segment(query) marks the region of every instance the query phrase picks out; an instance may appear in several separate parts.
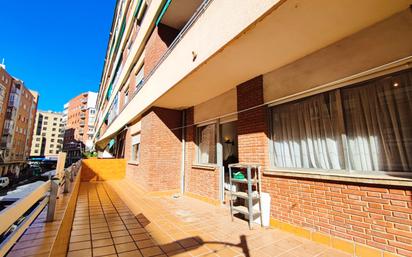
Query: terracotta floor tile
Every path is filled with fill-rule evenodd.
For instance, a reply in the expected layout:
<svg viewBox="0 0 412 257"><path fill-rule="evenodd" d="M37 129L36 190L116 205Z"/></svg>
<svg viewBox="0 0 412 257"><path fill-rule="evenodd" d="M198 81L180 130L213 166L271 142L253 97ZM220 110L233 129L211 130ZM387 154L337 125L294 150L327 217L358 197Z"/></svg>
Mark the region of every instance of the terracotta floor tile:
<svg viewBox="0 0 412 257"><path fill-rule="evenodd" d="M175 242L171 242L173 243L165 244L160 246L165 253L169 253L183 250L183 247L179 244ZM140 242L135 243L137 244Z"/></svg>
<svg viewBox="0 0 412 257"><path fill-rule="evenodd" d="M104 232L102 233L92 233L92 240L103 239L111 238L111 234L108 232Z"/></svg>
<svg viewBox="0 0 412 257"><path fill-rule="evenodd" d="M71 232L71 236L86 235L90 234L90 230L88 229L82 229L78 230L74 230Z"/></svg>
<svg viewBox="0 0 412 257"><path fill-rule="evenodd" d="M139 252L141 251L136 250L132 250L134 251L130 251L121 253L118 254L119 257L140 257L143 255Z"/></svg>
<svg viewBox="0 0 412 257"><path fill-rule="evenodd" d="M107 246L103 247L93 248L93 256L95 257L99 256L103 256L111 254L115 254L115 250L114 246Z"/></svg>
<svg viewBox="0 0 412 257"><path fill-rule="evenodd" d="M135 242L139 249L150 247L156 246L155 245L155 243L150 239L145 240L137 241Z"/></svg>
<svg viewBox="0 0 412 257"><path fill-rule="evenodd" d="M131 236L122 236L120 237L114 237L113 239L115 244L119 244L124 243L133 242L133 240Z"/></svg>
<svg viewBox="0 0 412 257"><path fill-rule="evenodd" d="M146 233L142 234L138 234L132 235L133 239L136 241L138 241L150 239L150 236Z"/></svg>
<svg viewBox="0 0 412 257"><path fill-rule="evenodd" d="M147 248L141 249L141 251L144 257L149 257L158 255L163 254L162 250L158 247L151 247Z"/></svg>
<svg viewBox="0 0 412 257"><path fill-rule="evenodd" d="M116 237L125 236L129 235L128 231L124 230L122 231L114 231L110 232L112 236L112 237Z"/></svg>
<svg viewBox="0 0 412 257"><path fill-rule="evenodd" d="M86 250L73 251L69 251L67 255L67 257L92 257L92 253L91 249L84 249Z"/></svg>
<svg viewBox="0 0 412 257"><path fill-rule="evenodd" d="M128 242L130 243L116 244L115 246L116 250L118 253L130 251L135 250L137 250L137 248L134 242Z"/></svg>
<svg viewBox="0 0 412 257"><path fill-rule="evenodd" d="M91 248L91 242L89 241L82 241L80 242L74 242L69 244L69 251L71 251L87 249Z"/></svg>
<svg viewBox="0 0 412 257"><path fill-rule="evenodd" d="M93 247L98 247L109 246L114 244L113 240L110 238L105 238L107 239L103 239L93 240L92 243Z"/></svg>

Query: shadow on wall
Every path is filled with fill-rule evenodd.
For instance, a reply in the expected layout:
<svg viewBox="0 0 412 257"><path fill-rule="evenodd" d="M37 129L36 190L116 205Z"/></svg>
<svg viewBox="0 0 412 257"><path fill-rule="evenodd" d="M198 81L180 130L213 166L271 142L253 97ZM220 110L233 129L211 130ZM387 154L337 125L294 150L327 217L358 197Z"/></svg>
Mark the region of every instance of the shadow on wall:
<svg viewBox="0 0 412 257"><path fill-rule="evenodd" d="M125 178L126 164L126 160L124 159L83 159L82 164L81 181L83 182L96 181L100 181L121 179Z"/></svg>

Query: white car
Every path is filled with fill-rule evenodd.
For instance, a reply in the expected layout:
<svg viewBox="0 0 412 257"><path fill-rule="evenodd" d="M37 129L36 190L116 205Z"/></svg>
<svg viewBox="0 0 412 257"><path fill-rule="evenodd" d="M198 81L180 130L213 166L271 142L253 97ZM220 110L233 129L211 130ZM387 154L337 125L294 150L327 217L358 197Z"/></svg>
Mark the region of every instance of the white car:
<svg viewBox="0 0 412 257"><path fill-rule="evenodd" d="M3 188L8 186L10 181L9 182L9 178L7 177L0 177L0 188Z"/></svg>

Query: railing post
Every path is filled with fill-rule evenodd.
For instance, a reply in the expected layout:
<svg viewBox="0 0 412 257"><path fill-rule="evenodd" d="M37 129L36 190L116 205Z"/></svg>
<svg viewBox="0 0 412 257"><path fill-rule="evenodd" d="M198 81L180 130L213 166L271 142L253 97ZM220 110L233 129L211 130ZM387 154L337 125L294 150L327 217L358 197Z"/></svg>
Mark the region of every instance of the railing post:
<svg viewBox="0 0 412 257"><path fill-rule="evenodd" d="M65 169L65 173L64 180L65 178L64 191L62 192L67 193L69 192L69 190L71 179L71 171L70 173L69 169Z"/></svg>
<svg viewBox="0 0 412 257"><path fill-rule="evenodd" d="M59 186L55 179L51 179L53 180L50 180L50 189L49 200L47 210L47 216L46 221L48 222L52 222L54 219L55 210L56 204L56 200Z"/></svg>

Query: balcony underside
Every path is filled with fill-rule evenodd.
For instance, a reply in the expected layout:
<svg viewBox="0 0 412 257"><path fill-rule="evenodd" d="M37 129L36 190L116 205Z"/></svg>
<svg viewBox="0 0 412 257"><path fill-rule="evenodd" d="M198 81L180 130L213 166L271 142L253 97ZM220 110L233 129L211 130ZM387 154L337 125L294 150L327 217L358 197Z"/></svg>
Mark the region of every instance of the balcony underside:
<svg viewBox="0 0 412 257"><path fill-rule="evenodd" d="M216 29L212 34L206 32L205 27L213 27L216 22L208 11L217 11L213 1L205 12L204 16L209 15L210 20L197 21L150 78L139 92L109 127L99 141L105 141L120 130L123 126L139 116L151 106L156 106L175 109L182 109L196 105L219 95L252 78L284 66L342 39L347 37L392 15L408 8L410 1L376 1L372 0L364 1L325 1L319 0L307 2L296 0L290 0L277 4L267 13L239 34L233 35L233 38L214 50L215 44L206 49L202 35L208 34L209 40L216 42L230 34L232 23L220 20L220 29ZM192 52L197 53L197 59L192 62Z"/></svg>

